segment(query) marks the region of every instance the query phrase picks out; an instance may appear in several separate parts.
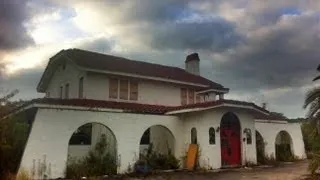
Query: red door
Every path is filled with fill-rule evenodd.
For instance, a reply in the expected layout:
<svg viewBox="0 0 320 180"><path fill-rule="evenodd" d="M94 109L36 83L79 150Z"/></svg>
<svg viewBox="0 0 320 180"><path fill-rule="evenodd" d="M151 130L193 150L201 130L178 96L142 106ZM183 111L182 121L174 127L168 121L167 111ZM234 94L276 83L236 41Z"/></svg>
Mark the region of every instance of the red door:
<svg viewBox="0 0 320 180"><path fill-rule="evenodd" d="M238 131L236 129L232 128L224 128L220 130L221 146L221 152L222 166L227 166L240 165L241 160L240 143L240 135Z"/></svg>

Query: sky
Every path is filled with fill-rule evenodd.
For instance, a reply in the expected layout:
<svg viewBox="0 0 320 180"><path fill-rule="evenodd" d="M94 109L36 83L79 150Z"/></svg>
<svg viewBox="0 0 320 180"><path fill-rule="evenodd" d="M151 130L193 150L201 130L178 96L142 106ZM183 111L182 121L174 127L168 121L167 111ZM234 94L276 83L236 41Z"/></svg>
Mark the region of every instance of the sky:
<svg viewBox="0 0 320 180"><path fill-rule="evenodd" d="M30 99L44 96L36 92L36 87L50 57L62 49L77 48L139 60L184 68L184 61L187 54L198 52L201 60L200 74L231 89L226 98L253 102L259 105L265 101L269 110L282 113L291 118L305 116L305 112L302 108L306 92L318 85L311 81L317 74L316 68L320 62L320 0L270 0L266 1L256 0L25 0L0 0L0 93L4 94L14 89L21 90L16 99Z"/></svg>

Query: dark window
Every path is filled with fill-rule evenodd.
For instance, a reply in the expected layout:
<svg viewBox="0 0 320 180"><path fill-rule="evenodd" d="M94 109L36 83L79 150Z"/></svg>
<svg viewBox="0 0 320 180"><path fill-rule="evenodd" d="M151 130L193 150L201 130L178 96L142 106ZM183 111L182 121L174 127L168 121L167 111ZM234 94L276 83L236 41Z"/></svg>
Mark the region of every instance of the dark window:
<svg viewBox="0 0 320 180"><path fill-rule="evenodd" d="M68 99L69 97L69 84L66 84L65 87L65 99Z"/></svg>
<svg viewBox="0 0 320 180"><path fill-rule="evenodd" d="M91 145L92 128L92 124L86 124L77 129L73 134L70 140L69 144L72 145Z"/></svg>
<svg viewBox="0 0 320 180"><path fill-rule="evenodd" d="M83 94L84 84L84 79L82 76L79 80L79 98L83 98Z"/></svg>
<svg viewBox="0 0 320 180"><path fill-rule="evenodd" d="M59 95L62 100L63 97L63 86L60 86L60 94Z"/></svg>
<svg viewBox="0 0 320 180"><path fill-rule="evenodd" d="M212 126L209 130L209 144L215 144L215 130Z"/></svg>
<svg viewBox="0 0 320 180"><path fill-rule="evenodd" d="M140 145L145 145L150 144L150 128L148 128L144 133L141 138L140 143Z"/></svg>
<svg viewBox="0 0 320 180"><path fill-rule="evenodd" d="M192 128L191 131L191 144L197 144L197 133L196 128Z"/></svg>
<svg viewBox="0 0 320 180"><path fill-rule="evenodd" d="M246 128L245 131L246 136L247 144L252 144L252 136L251 129Z"/></svg>

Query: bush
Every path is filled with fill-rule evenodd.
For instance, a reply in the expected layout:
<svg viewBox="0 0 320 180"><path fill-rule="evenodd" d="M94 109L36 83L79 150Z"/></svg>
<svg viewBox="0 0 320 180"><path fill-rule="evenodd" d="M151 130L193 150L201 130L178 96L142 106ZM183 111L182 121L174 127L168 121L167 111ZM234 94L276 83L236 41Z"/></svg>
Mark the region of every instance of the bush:
<svg viewBox="0 0 320 180"><path fill-rule="evenodd" d="M151 144L150 143L147 154L145 155L140 154L140 159L136 162L135 167L136 172L137 170L140 171L139 169L143 166L149 168L153 170L161 170L178 169L180 166L180 161L173 155L172 154L170 150L168 154L163 154L153 151L153 145Z"/></svg>
<svg viewBox="0 0 320 180"><path fill-rule="evenodd" d="M66 172L66 176L67 178L76 179L81 179L81 177L99 176L106 175L116 174L117 173L117 169L116 158L110 153L106 151L107 149L107 144L105 135L102 135L99 142L96 144L95 149L89 152L87 156L81 159L73 159L69 158L69 162L67 165Z"/></svg>

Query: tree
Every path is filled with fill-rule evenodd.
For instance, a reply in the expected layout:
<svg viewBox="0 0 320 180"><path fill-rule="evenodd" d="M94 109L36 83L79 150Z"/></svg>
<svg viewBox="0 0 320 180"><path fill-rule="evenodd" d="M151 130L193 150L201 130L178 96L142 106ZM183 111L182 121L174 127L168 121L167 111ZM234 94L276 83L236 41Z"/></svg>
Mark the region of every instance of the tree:
<svg viewBox="0 0 320 180"><path fill-rule="evenodd" d="M309 144L307 146L311 152L312 160L310 161L309 168L312 174L316 174L314 172L320 168L320 87L318 86L306 93L305 101L303 107L308 110L306 117L310 121L306 122L310 124L303 126L308 130L308 135L304 134L308 138L308 142ZM320 76L315 77L312 81L316 81L320 79ZM317 69L320 73L320 64Z"/></svg>

